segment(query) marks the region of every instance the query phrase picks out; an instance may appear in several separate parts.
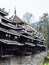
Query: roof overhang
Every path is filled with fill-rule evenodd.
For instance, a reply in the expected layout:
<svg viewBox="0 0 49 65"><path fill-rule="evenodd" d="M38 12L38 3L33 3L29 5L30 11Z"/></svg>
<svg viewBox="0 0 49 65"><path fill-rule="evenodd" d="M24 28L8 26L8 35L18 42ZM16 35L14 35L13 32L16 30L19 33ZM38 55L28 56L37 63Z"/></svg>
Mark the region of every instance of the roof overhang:
<svg viewBox="0 0 49 65"><path fill-rule="evenodd" d="M4 16L7 16L9 14L0 8L0 14Z"/></svg>
<svg viewBox="0 0 49 65"><path fill-rule="evenodd" d="M24 46L24 44L16 41L12 41L8 40L0 39L0 43L1 42L8 45L13 45Z"/></svg>

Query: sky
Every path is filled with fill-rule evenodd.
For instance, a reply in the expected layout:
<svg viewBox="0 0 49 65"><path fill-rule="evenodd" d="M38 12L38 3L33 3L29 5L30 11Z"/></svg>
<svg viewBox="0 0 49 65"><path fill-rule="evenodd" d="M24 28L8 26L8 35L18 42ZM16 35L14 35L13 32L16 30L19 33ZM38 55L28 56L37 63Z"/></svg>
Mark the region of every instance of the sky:
<svg viewBox="0 0 49 65"><path fill-rule="evenodd" d="M8 12L10 12L9 15L10 16L14 15L14 11L16 6L16 15L20 17L22 19L23 19L23 15L27 12L33 13L32 14L34 17L32 22L36 22L39 21L40 15L41 17L43 13L49 13L49 0L0 0L0 8L6 8L4 9Z"/></svg>

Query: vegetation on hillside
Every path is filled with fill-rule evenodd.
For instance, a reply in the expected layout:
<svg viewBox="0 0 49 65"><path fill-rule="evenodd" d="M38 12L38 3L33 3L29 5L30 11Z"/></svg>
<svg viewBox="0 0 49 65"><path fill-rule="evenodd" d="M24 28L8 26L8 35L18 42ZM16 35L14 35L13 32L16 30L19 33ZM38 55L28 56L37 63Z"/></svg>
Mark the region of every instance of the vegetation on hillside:
<svg viewBox="0 0 49 65"><path fill-rule="evenodd" d="M37 24L36 29L43 34L46 40L45 41L48 48L49 48L49 17L48 13L44 13L43 16L41 16L40 20L39 18L39 23Z"/></svg>

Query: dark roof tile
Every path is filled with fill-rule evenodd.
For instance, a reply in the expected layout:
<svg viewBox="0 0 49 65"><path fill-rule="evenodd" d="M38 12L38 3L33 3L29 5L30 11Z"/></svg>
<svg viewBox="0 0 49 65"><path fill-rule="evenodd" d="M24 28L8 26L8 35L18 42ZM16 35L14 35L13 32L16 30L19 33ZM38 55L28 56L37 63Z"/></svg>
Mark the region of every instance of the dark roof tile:
<svg viewBox="0 0 49 65"><path fill-rule="evenodd" d="M24 21L23 21L17 16L12 16L8 19L12 20L13 23L24 23Z"/></svg>

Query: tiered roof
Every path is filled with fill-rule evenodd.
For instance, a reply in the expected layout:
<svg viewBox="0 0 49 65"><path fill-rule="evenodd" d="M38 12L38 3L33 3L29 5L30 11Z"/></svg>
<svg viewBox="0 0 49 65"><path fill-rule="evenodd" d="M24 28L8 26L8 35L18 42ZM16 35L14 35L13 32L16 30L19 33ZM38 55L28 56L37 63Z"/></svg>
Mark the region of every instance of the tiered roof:
<svg viewBox="0 0 49 65"><path fill-rule="evenodd" d="M16 10L15 8L14 15L9 18L12 22L12 23L19 24L23 24L25 22L21 20L16 14Z"/></svg>
<svg viewBox="0 0 49 65"><path fill-rule="evenodd" d="M28 48L29 45L29 50L31 48L33 49L33 47L35 48L35 47L41 47L41 48L43 47L46 48L44 44L44 38L42 37L42 35L40 35L35 29L30 26L29 25L25 26L25 22L20 19L16 14L16 11L15 11L15 15L10 17L8 20L6 17L2 17L8 15L8 13L5 12L4 10L0 9L0 32L1 34L4 33L9 35L9 38L7 39L5 37L6 37L7 35L4 37L4 35L2 35L3 36L2 38L3 38L3 39L0 38L0 43L6 44L8 46L8 45L11 45L13 50L13 45L18 46L18 49L20 53L20 49L21 51L26 51L27 50L28 51L28 49L25 50L26 46ZM13 38L12 39L10 39L10 36L13 36ZM15 36L16 36L16 40L13 40L13 38L15 39ZM5 48L8 48L5 46ZM22 47L24 48L22 49ZM11 48L10 51L11 51ZM22 25L22 24L24 24ZM20 42L20 41L22 41ZM43 43L41 44L41 43ZM5 38L5 39L4 38ZM17 47L16 47L17 48ZM19 48L20 47L20 48ZM6 50L6 49L5 49ZM8 50L8 49L7 49ZM32 51L33 51L33 50Z"/></svg>

